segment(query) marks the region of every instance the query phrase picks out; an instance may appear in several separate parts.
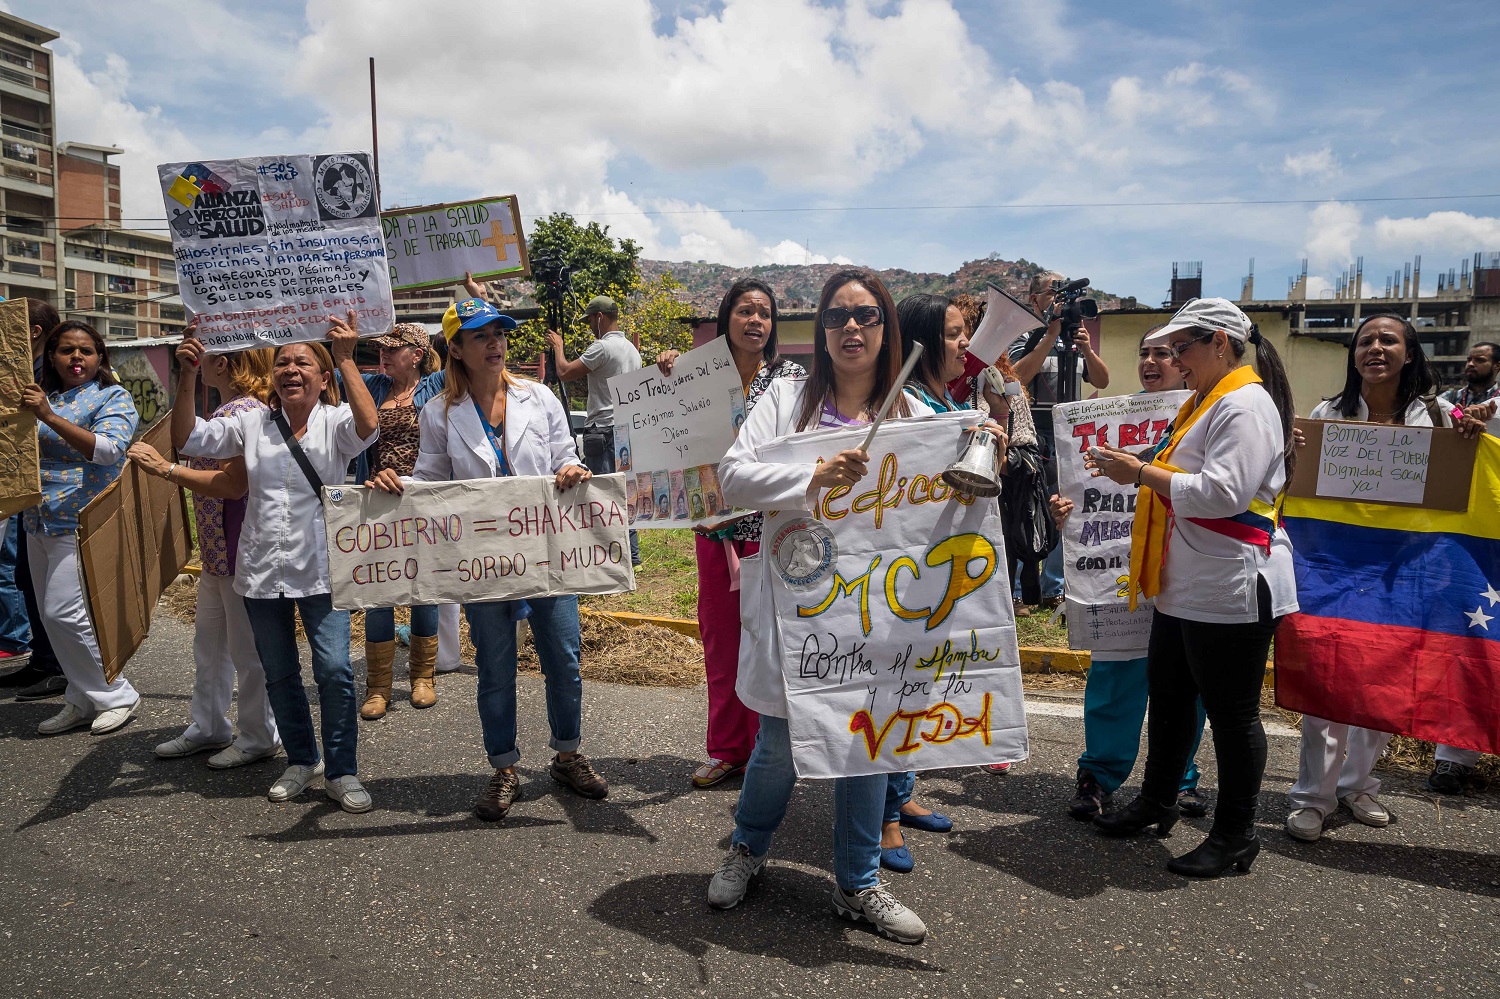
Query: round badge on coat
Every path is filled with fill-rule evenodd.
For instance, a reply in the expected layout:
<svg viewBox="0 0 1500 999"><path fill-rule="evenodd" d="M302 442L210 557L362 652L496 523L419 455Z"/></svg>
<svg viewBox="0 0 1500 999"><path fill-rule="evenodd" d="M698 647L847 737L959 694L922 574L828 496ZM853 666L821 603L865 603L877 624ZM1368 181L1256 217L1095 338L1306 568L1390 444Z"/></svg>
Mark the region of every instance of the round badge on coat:
<svg viewBox="0 0 1500 999"><path fill-rule="evenodd" d="M813 518L802 517L791 520L777 529L770 546L770 556L778 574L786 586L794 590L804 590L816 587L831 575L837 562L838 546L834 535L824 524Z"/></svg>

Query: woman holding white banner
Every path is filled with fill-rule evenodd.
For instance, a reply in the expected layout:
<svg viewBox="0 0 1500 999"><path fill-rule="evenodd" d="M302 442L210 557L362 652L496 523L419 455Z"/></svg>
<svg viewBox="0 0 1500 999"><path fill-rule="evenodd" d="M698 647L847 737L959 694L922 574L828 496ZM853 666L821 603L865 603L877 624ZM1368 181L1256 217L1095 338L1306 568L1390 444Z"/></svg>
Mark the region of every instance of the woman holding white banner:
<svg viewBox="0 0 1500 999"><path fill-rule="evenodd" d="M1132 650L1093 650L1084 697L1084 751L1077 762L1076 791L1068 812L1075 819L1089 821L1112 808L1112 795L1131 774L1137 759L1148 700L1148 668L1147 649ZM1181 374L1172 365L1173 354L1165 344L1146 344L1146 339L1163 327L1156 325L1143 334L1138 350L1138 377L1144 394L1181 390L1187 387ZM1207 814L1208 804L1198 790L1200 773L1195 760L1206 717L1200 701L1195 741L1176 797L1181 814L1197 818ZM1074 501L1053 494L1050 508L1061 532L1074 507Z"/></svg>
<svg viewBox="0 0 1500 999"><path fill-rule="evenodd" d="M898 391L903 349L893 301L881 280L867 269L845 269L828 278L820 296L809 379L777 380L751 415L719 468L726 501L737 507L765 510L813 510L822 490L854 485L867 475L868 452L847 449L817 465L760 462L756 448L787 434L869 423L889 392L898 390L892 415L927 415L932 409ZM759 730L738 803L732 845L708 887L709 905L724 909L735 907L765 863L773 836L783 820L796 780L781 665L766 643L758 643L741 667L736 689L743 703L760 713ZM881 831L889 779L885 774L833 779L835 803L833 908L846 919L868 921L882 934L903 943L918 943L927 933L923 920L894 897L879 879ZM742 604L742 620L760 628L761 607ZM746 571L766 575L767 567L747 560Z"/></svg>
<svg viewBox="0 0 1500 999"><path fill-rule="evenodd" d="M693 785L707 788L743 771L754 747L759 715L741 702L735 690L739 663L739 562L759 552L763 516L757 512L716 529L695 529L698 576L697 614L703 645L709 707L706 740L707 759L692 775ZM758 279L745 278L732 285L721 300L717 316L717 336L727 338L744 391L747 415L777 379L806 377L806 371L798 364L779 356L777 346L777 304L771 287ZM669 376L679 352L670 349L658 356L657 363L663 374Z"/></svg>
<svg viewBox="0 0 1500 999"><path fill-rule="evenodd" d="M329 346L309 341L278 346L273 360L271 408L204 420L193 417L194 378L181 379L172 419L173 442L181 454L219 460L244 459L248 486L247 503L236 561L235 592L242 596L266 679L266 689L290 765L267 793L277 803L297 797L321 775L328 796L349 812L367 812L374 803L357 776L358 704L349 652L350 612L333 609L321 495L323 484L342 485L348 464L377 438L378 422L375 407L353 359L359 336L352 310L345 319L330 316ZM319 691L323 759L301 677L296 628L298 614L309 641L314 679ZM188 366L201 364L207 352L200 341L189 337L178 350L178 359ZM349 401L342 403L335 373L341 375Z"/></svg>
<svg viewBox="0 0 1500 999"><path fill-rule="evenodd" d="M195 678L190 708L191 724L181 735L155 746L159 758L180 758L207 751L215 753L207 761L209 768L227 769L251 764L275 755L281 745L267 692L265 674L258 656L244 598L234 591L236 561L247 507L248 478L243 457L221 462L197 457L180 464L169 461L143 441L130 446L128 457L146 472L191 490L202 572L197 583L194 641ZM198 368L205 386L218 391L222 400L209 419L232 418L241 413L269 413L273 351L268 348L202 357L190 348L185 353L202 361ZM185 360L179 370L177 412L193 412L193 360ZM238 686L238 737L228 714Z"/></svg>
<svg viewBox="0 0 1500 999"><path fill-rule="evenodd" d="M1253 822L1266 759L1266 738L1260 715L1260 697L1269 647L1282 617L1298 609L1290 540L1276 525L1278 499L1296 461L1291 445L1292 395L1278 353L1243 312L1225 299L1198 299L1182 307L1145 345L1166 344L1193 395L1183 404L1170 431L1145 459L1115 448L1098 446L1085 465L1117 483L1139 485L1132 540L1129 589L1132 609L1138 595L1155 598L1149 653L1148 755L1141 793L1125 810L1095 816L1094 823L1107 835L1129 836L1153 826L1164 836L1177 820L1179 784L1191 754L1200 695L1213 730L1220 785L1212 832L1195 850L1168 862L1168 869L1183 876L1217 877L1232 869L1248 871L1261 847ZM1255 345L1258 372L1242 362L1249 345Z"/></svg>
<svg viewBox="0 0 1500 999"><path fill-rule="evenodd" d="M567 416L556 396L543 385L507 372L508 333L516 328L516 321L480 299L468 299L449 307L441 322L448 343L445 392L421 411L420 452L409 479L417 482L496 478L510 475L551 476L563 491L589 479L592 474L578 459ZM529 605L529 618L545 682L551 748L557 752L548 769L552 777L585 798L603 799L609 788L578 749L581 739L580 628L576 595L464 604L479 671L478 706L486 754L495 771L473 809L486 822L504 819L519 794L516 686L516 619L522 606ZM404 479L389 467L379 470L367 485L400 494Z"/></svg>

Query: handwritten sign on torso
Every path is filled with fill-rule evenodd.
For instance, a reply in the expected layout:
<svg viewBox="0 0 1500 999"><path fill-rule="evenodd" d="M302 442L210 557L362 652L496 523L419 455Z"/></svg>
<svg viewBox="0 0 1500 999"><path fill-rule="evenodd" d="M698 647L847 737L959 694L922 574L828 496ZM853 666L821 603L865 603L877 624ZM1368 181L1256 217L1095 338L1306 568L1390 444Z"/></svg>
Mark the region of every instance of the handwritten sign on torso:
<svg viewBox="0 0 1500 999"><path fill-rule="evenodd" d="M467 272L477 279L529 276L529 264L516 198L510 196L387 211L381 217L393 289L407 290L461 282Z"/></svg>
<svg viewBox="0 0 1500 999"><path fill-rule="evenodd" d="M1420 504L1424 500L1431 457L1433 430L1429 427L1389 426L1327 422L1323 427L1319 444L1316 494L1321 497L1377 502Z"/></svg>
<svg viewBox="0 0 1500 999"><path fill-rule="evenodd" d="M655 364L611 378L608 385L615 404L616 469L636 477L636 490L631 502L635 528L682 528L715 521L728 513L717 485L716 467L732 444L746 413L744 391L726 339L718 338L677 358L671 376L663 376Z"/></svg>
<svg viewBox="0 0 1500 999"><path fill-rule="evenodd" d="M341 610L389 606L494 601L567 594L624 592L636 588L629 554L624 480L620 475L602 475L566 491L558 491L552 477L521 477L409 483L400 497L364 487L331 487L323 494L333 606Z"/></svg>
<svg viewBox="0 0 1500 999"><path fill-rule="evenodd" d="M388 332L395 321L390 282L369 156L363 152L216 160L158 166L182 298L199 320L198 334L211 354L326 338L329 316L355 312L363 336Z"/></svg>

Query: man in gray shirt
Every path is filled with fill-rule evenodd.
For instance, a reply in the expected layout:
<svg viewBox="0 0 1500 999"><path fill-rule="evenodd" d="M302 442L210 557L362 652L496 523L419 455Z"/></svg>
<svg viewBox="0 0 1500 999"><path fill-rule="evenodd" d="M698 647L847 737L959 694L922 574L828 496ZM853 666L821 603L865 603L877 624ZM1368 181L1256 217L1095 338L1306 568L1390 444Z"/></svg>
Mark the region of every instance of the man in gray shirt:
<svg viewBox="0 0 1500 999"><path fill-rule="evenodd" d="M596 338L577 360L570 361L565 358L563 339L557 331L548 330L546 336L548 347L553 353L559 378L565 382L586 378L587 396L583 452L585 465L597 475L615 472L614 405L607 383L611 377L642 368L640 355L633 343L618 329L618 305L609 297L600 295L592 299L585 308L585 319ZM636 532L630 534L633 563L640 565Z"/></svg>

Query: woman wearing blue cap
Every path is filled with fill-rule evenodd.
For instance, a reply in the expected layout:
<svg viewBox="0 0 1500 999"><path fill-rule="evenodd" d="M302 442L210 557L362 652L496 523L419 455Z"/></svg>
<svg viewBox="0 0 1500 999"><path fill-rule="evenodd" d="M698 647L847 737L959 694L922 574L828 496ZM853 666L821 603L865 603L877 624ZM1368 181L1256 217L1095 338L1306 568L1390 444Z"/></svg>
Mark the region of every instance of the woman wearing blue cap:
<svg viewBox="0 0 1500 999"><path fill-rule="evenodd" d="M567 489L592 477L578 459L566 414L557 398L542 385L506 371L508 335L518 324L486 302L470 298L450 307L441 321L448 344L445 392L420 412L420 454L409 479L417 481L446 481L515 475L554 476L558 488ZM516 678L515 601L495 601L465 604L479 672L478 705L486 753L496 772L475 805L476 816L491 821L505 818L519 791L516 739ZM581 729L580 631L576 595L530 599L530 619L544 678L552 747L557 753L549 768L552 776L586 798L605 798L608 786L578 749ZM403 491L403 478L387 467L376 473L369 484L395 494Z"/></svg>

